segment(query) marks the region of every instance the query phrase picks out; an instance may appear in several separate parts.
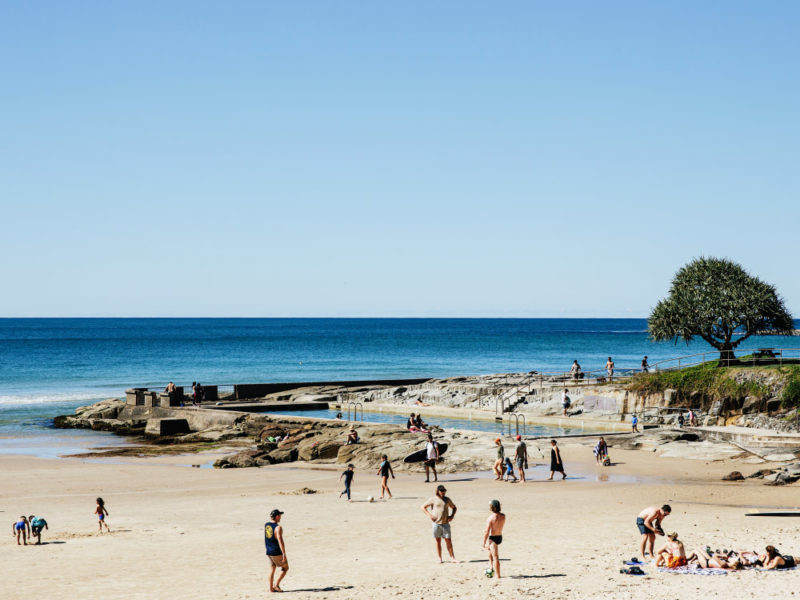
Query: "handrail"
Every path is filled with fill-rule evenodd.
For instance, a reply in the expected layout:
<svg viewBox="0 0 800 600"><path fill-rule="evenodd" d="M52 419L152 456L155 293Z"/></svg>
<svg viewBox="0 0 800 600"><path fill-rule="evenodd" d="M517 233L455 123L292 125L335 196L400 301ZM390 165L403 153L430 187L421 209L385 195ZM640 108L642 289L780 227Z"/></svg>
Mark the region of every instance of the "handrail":
<svg viewBox="0 0 800 600"><path fill-rule="evenodd" d="M347 401L347 420L350 421L351 419L351 407L353 411L353 420L358 422L358 411L360 407L361 413L361 419L363 422L363 406L361 402Z"/></svg>
<svg viewBox="0 0 800 600"><path fill-rule="evenodd" d="M527 435L527 430L526 419L524 414L517 412L509 413L508 416L509 433L510 435L511 423L511 418L514 417L515 427L515 435L520 435L520 419L522 420L523 429L523 433L521 435Z"/></svg>

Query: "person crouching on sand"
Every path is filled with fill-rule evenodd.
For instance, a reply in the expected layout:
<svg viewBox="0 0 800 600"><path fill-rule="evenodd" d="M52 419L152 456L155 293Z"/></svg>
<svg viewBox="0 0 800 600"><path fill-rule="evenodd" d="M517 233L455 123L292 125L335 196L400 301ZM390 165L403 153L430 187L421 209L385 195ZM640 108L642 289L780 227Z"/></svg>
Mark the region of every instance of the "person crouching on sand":
<svg viewBox="0 0 800 600"><path fill-rule="evenodd" d="M499 546L502 542L502 534L506 519L505 514L501 512L501 506L499 500L492 500L490 504L490 509L491 513L488 519L483 541L483 547L488 551L491 575L487 572L487 576L495 576L499 579L501 577L500 570Z"/></svg>
<svg viewBox="0 0 800 600"><path fill-rule="evenodd" d="M653 551L654 543L656 535L664 535L661 523L671 512L671 507L665 504L660 508L653 506L644 509L638 516L636 522L637 526L642 537L641 542L640 551L643 561L647 558L647 546L649 546L650 555L655 558Z"/></svg>
<svg viewBox="0 0 800 600"><path fill-rule="evenodd" d="M37 539L36 544L39 545L41 544L41 533L43 529L49 529L48 525L46 521L43 517L39 516L32 515L29 517L29 521L31 528L31 535Z"/></svg>
<svg viewBox="0 0 800 600"><path fill-rule="evenodd" d="M12 535L16 535L17 545L20 545L20 536L22 537L23 545L27 545L27 540L30 536L30 526L28 520L25 516L20 516L18 520L12 525Z"/></svg>
<svg viewBox="0 0 800 600"><path fill-rule="evenodd" d="M391 466L388 460L388 456L384 453L377 475L381 476L381 494L380 498L384 500L384 491L387 495L390 500L392 496L388 486L388 478L390 474L393 480L395 477Z"/></svg>
<svg viewBox="0 0 800 600"><path fill-rule="evenodd" d="M657 567L665 566L671 569L686 566L687 560L684 545L678 538L678 534L674 532L667 535L669 541L662 546L656 553L657 558L655 565Z"/></svg>
<svg viewBox="0 0 800 600"><path fill-rule="evenodd" d="M265 524L264 530L266 554L270 561L269 588L269 592L282 592L280 584L287 573L289 568L283 535L283 529L280 523L283 512L275 508L270 515L270 521ZM275 572L277 567L281 567L281 572L276 581L273 582Z"/></svg>

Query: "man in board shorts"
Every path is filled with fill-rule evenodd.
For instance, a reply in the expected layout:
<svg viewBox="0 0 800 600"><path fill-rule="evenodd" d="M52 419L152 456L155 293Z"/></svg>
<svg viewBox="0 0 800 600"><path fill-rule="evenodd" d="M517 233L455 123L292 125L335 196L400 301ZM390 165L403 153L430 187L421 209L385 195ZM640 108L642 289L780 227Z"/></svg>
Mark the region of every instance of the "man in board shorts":
<svg viewBox="0 0 800 600"><path fill-rule="evenodd" d="M517 435L515 438L517 442L515 449L515 461L520 474L520 479L523 484L526 481L524 469L528 467L527 450L526 444L521 440L521 436Z"/></svg>
<svg viewBox="0 0 800 600"><path fill-rule="evenodd" d="M283 530L280 523L283 512L275 508L270 515L270 521L266 523L264 529L266 553L270 563L269 586L271 592L282 592L280 584L289 569L283 536ZM281 572L277 579L273 584L274 575L277 567L281 567Z"/></svg>
<svg viewBox="0 0 800 600"><path fill-rule="evenodd" d="M451 537L451 532L450 523L456 514L457 508L453 502L446 495L446 488L442 485L438 485L434 496L428 499L422 507L423 512L431 519L433 536L436 542L437 554L441 564L443 562L441 551L441 540L444 539L448 551L452 562L457 562L454 556L454 552Z"/></svg>
<svg viewBox="0 0 800 600"><path fill-rule="evenodd" d="M429 475L429 470L432 469L434 477L434 482L438 481L438 477L436 469L436 464L439 459L439 447L438 443L434 441L432 435L428 433L428 440L426 446L426 460L424 464L426 473L426 482L430 482Z"/></svg>

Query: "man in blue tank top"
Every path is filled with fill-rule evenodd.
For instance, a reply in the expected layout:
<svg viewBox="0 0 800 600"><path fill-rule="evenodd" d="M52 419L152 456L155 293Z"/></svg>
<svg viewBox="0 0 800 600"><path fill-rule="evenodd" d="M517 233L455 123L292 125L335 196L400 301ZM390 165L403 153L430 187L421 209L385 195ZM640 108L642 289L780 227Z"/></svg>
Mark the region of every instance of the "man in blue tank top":
<svg viewBox="0 0 800 600"><path fill-rule="evenodd" d="M283 512L277 509L271 512L270 517L271 521L266 523L264 529L264 534L266 553L270 561L269 587L271 592L282 592L280 585L288 570L288 560L286 554L282 527L280 523ZM273 584L274 575L277 567L281 567L281 572L277 579Z"/></svg>

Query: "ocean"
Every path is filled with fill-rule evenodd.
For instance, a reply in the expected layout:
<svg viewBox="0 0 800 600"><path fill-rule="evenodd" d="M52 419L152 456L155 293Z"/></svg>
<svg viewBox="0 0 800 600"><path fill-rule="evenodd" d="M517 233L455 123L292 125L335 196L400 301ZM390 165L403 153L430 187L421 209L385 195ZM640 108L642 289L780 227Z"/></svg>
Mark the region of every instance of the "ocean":
<svg viewBox="0 0 800 600"><path fill-rule="evenodd" d="M69 434L52 429L52 416L73 412L75 407L105 398L120 397L128 386L161 387L169 381L188 386L193 381L211 384L416 377L443 377L537 370L546 372L567 371L575 358L585 371L602 368L608 356L612 356L618 369L638 367L644 354L651 362L712 349L702 340L688 345L648 340L646 319L196 319L0 319L0 438L7 440L30 435L40 440ZM744 341L743 348L800 345L796 340L779 337L753 338Z"/></svg>

